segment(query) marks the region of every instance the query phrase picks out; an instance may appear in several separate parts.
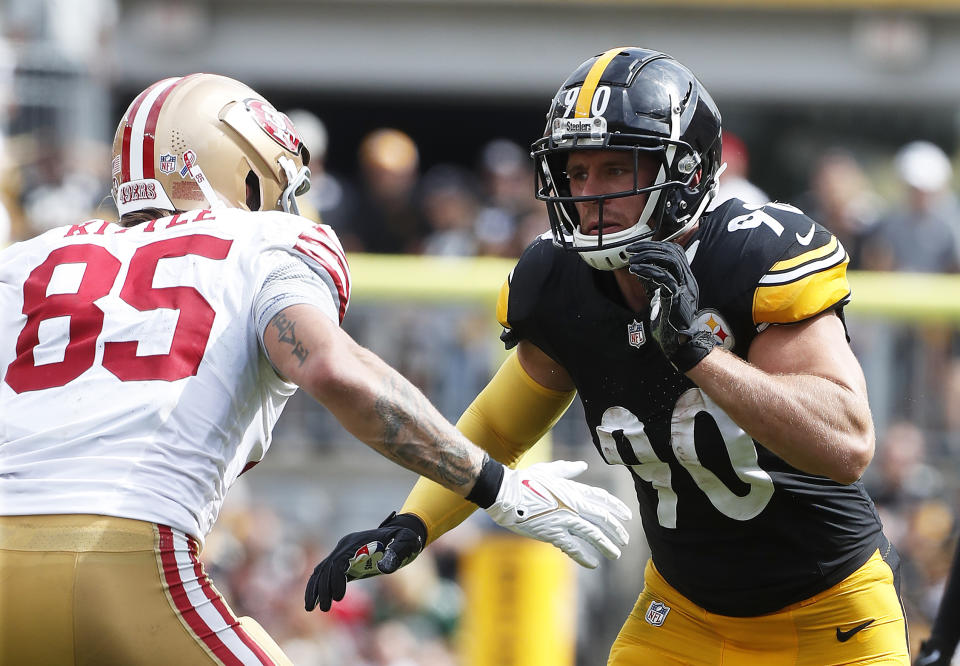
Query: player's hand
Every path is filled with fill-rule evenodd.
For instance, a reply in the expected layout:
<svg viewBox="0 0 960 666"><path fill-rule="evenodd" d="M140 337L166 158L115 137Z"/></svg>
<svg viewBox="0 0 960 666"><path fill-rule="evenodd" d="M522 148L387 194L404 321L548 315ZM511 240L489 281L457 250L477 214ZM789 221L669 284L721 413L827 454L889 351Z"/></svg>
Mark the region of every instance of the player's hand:
<svg viewBox="0 0 960 666"><path fill-rule="evenodd" d="M916 666L950 666L952 659L952 652L937 644L936 640L930 639L921 643L921 647L913 663Z"/></svg>
<svg viewBox="0 0 960 666"><path fill-rule="evenodd" d="M348 581L383 574L388 574L413 561L422 550L427 537L425 525L418 517L408 513L397 515L395 511L383 521L379 528L351 533L341 539L331 553L316 566L307 583L304 600L306 610L311 611L316 607L325 612L330 610L333 601L342 601Z"/></svg>
<svg viewBox="0 0 960 666"><path fill-rule="evenodd" d="M618 559L630 536L621 521L629 520L632 516L630 509L618 499L602 489L570 480L587 469L587 462L556 461L536 464L520 470L506 469L496 500L486 511L500 525L520 534L553 544L582 566L595 569L599 564L599 554L611 559Z"/></svg>
<svg viewBox="0 0 960 666"><path fill-rule="evenodd" d="M630 245L626 249L629 255L629 270L643 285L650 300L649 318L652 335L665 355L678 370L686 372L702 360L717 344L712 332L695 327L698 308L699 289L682 247L673 242L639 241Z"/></svg>

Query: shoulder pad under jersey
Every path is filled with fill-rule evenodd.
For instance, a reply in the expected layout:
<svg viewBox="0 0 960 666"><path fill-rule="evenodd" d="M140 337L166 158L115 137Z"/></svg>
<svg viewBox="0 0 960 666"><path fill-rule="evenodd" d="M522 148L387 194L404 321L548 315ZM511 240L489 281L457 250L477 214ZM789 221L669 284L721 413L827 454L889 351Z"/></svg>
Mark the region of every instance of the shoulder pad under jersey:
<svg viewBox="0 0 960 666"><path fill-rule="evenodd" d="M545 233L535 239L526 249L502 285L498 296L496 313L498 321L505 330L501 337L510 349L523 337L522 331L525 324L532 315L540 293L548 279L558 250L554 244L550 233Z"/></svg>
<svg viewBox="0 0 960 666"><path fill-rule="evenodd" d="M701 285L719 280L737 299L743 299L743 307L751 312L755 324L788 323L804 320L827 310L841 307L849 301L850 289L846 274L849 257L837 238L828 230L791 205L774 202L759 206L733 200L719 207L703 219L694 263L695 273Z"/></svg>

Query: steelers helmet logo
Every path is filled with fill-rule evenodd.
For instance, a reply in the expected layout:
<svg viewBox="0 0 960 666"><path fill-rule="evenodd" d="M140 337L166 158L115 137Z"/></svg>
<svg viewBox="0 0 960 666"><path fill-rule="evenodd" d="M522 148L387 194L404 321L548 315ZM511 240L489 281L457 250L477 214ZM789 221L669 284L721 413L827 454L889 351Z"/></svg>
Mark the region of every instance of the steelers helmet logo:
<svg viewBox="0 0 960 666"><path fill-rule="evenodd" d="M699 312L694 323L696 328L698 328L709 331L713 334L718 345L728 350L733 349L735 340L731 328L718 311L711 309L704 309Z"/></svg>

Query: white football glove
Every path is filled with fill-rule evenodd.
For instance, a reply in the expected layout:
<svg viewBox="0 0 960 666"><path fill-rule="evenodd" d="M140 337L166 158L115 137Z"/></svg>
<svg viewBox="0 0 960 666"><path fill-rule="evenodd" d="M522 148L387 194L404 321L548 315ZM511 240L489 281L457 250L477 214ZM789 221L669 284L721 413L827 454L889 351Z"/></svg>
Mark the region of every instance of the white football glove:
<svg viewBox="0 0 960 666"><path fill-rule="evenodd" d="M553 544L582 566L593 569L599 565L599 553L611 560L619 558L630 537L622 522L632 518L632 512L624 503L603 489L570 480L585 471L589 465L583 461L555 461L535 464L520 470L505 469L504 477L495 501L486 511L496 523L519 534Z"/></svg>

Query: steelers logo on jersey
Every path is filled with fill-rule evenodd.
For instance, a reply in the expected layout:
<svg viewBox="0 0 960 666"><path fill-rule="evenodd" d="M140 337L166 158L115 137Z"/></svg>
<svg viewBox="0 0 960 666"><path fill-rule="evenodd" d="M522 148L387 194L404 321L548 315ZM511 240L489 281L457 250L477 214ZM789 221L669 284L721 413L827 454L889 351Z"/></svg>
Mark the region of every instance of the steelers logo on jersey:
<svg viewBox="0 0 960 666"><path fill-rule="evenodd" d="M709 331L713 334L717 344L728 350L734 349L735 340L731 328L718 311L714 309L707 308L699 311L694 322L695 327Z"/></svg>

